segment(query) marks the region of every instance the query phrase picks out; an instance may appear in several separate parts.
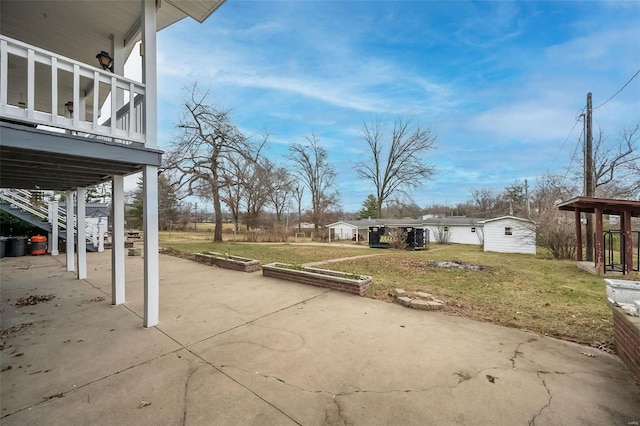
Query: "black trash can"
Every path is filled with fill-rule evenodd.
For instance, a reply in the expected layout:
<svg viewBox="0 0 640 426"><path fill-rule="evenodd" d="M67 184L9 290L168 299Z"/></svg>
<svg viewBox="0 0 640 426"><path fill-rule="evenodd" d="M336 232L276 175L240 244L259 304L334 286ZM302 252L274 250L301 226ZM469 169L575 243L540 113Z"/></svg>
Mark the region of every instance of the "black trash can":
<svg viewBox="0 0 640 426"><path fill-rule="evenodd" d="M0 258L1 258L5 257L6 247L7 237L1 236L0 237Z"/></svg>
<svg viewBox="0 0 640 426"><path fill-rule="evenodd" d="M10 242L8 250L6 254L10 257L17 257L24 256L26 252L27 241L27 237L21 236L17 237L10 237L8 242Z"/></svg>

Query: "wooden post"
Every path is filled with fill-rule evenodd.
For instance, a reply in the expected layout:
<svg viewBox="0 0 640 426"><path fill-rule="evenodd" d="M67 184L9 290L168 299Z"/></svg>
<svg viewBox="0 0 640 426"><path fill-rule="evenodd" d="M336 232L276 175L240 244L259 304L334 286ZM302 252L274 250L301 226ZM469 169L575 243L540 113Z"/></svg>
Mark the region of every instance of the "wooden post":
<svg viewBox="0 0 640 426"><path fill-rule="evenodd" d="M576 253L577 261L583 261L582 242L582 232L581 215L580 210L576 208L575 212L575 221L576 243Z"/></svg>
<svg viewBox="0 0 640 426"><path fill-rule="evenodd" d="M624 245L624 274L631 274L633 270L633 245L631 229L631 211L623 211L620 218L621 220L621 234L623 235Z"/></svg>
<svg viewBox="0 0 640 426"><path fill-rule="evenodd" d="M584 195L588 197L594 197L595 190L593 164L592 131L592 94L589 92L587 96L585 132L585 172ZM589 262L593 260L593 232L593 215L587 213L586 236L586 258ZM597 239L601 233L596 232Z"/></svg>
<svg viewBox="0 0 640 426"><path fill-rule="evenodd" d="M603 213L601 208L595 208L596 223L595 226L595 263L596 271L598 275L604 275L604 264L603 241Z"/></svg>

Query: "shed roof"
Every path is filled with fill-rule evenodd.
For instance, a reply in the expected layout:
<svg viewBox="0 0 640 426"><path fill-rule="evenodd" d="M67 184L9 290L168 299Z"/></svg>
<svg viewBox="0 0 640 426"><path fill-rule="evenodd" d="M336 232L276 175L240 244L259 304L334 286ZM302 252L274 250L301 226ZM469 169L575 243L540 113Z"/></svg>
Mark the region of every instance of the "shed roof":
<svg viewBox="0 0 640 426"><path fill-rule="evenodd" d="M482 223L492 222L497 221L509 219L514 220L525 222L529 222L533 223L532 221L524 218L521 218L513 216L507 215L508 216L503 216L495 218L488 219L482 220Z"/></svg>
<svg viewBox="0 0 640 426"><path fill-rule="evenodd" d="M424 225L449 226L474 226L481 225L485 219L479 218L475 218L463 216L451 216L447 217L433 218L423 220Z"/></svg>

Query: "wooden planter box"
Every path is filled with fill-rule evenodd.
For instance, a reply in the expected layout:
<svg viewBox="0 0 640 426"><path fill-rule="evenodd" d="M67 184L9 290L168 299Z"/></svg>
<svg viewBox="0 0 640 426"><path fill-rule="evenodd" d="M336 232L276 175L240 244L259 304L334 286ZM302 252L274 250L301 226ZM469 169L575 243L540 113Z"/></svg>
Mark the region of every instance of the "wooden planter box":
<svg viewBox="0 0 640 426"><path fill-rule="evenodd" d="M344 272L320 269L309 267L296 268L292 265L277 263L273 263L262 266L263 275L269 277L277 278L331 289L358 295L363 296L365 292L372 282L372 277L360 275L360 279L348 278L344 277L352 275Z"/></svg>
<svg viewBox="0 0 640 426"><path fill-rule="evenodd" d="M198 253L194 254L194 260L197 262L213 266L245 272L257 272L260 268L260 264L258 260L250 259L237 256L225 256L224 254L212 252L206 253Z"/></svg>

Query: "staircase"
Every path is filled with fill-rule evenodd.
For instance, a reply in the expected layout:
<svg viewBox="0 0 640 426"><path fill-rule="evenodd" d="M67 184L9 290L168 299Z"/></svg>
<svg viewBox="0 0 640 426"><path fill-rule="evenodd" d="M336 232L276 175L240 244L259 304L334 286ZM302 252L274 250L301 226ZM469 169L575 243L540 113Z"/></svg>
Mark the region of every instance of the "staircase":
<svg viewBox="0 0 640 426"><path fill-rule="evenodd" d="M32 193L28 191L19 189L3 189L0 189L0 209L47 233L52 233L52 227L51 221L53 204L47 201L36 203L32 202ZM97 240L100 232L99 227L87 223L86 230L86 245L87 251L97 252L99 247ZM58 234L60 239L67 240L66 210L58 207ZM74 221L73 238L77 244L77 221L74 216Z"/></svg>

